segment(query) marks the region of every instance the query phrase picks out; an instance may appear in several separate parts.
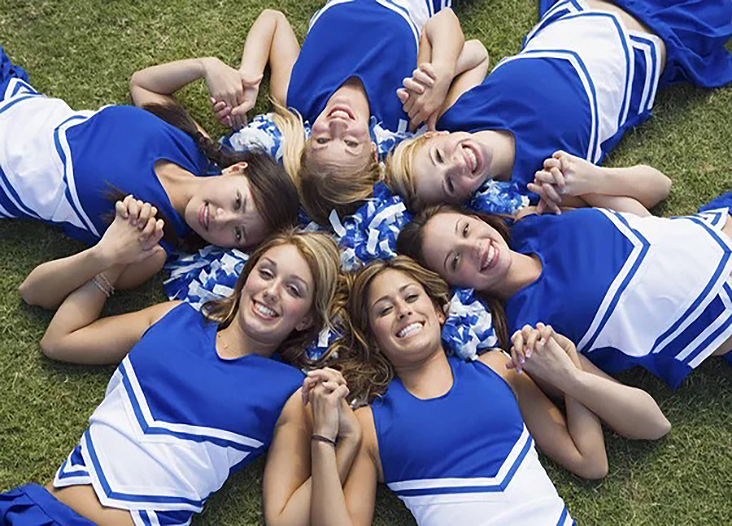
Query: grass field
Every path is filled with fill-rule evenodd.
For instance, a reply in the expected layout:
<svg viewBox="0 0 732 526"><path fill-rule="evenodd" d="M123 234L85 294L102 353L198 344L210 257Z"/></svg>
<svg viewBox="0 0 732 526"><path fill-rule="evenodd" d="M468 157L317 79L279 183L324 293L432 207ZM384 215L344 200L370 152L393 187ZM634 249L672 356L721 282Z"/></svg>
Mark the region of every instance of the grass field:
<svg viewBox="0 0 732 526"><path fill-rule="evenodd" d="M127 81L135 70L157 63L186 57L214 55L236 66L247 29L263 7L277 7L287 14L302 39L309 17L322 3L312 0L282 0L271 4L250 0L237 1L27 0L0 0L0 43L15 62L26 68L36 89L65 100L76 109L128 103ZM610 473L604 481L587 484L546 461L547 470L574 517L583 525L699 525L718 526L732 522L732 369L711 358L675 392L643 371L630 371L621 380L645 388L656 398L674 426L668 437L656 443L632 442L607 433ZM1 221L0 226L0 492L27 482L47 483L81 435L89 415L101 400L112 369L65 366L45 359L37 346L51 314L22 304L16 290L25 276L40 262L76 252L81 246L46 227L19 221ZM655 166L673 178L672 196L655 212L664 215L684 214L732 187L732 87L711 92L678 85L661 93L656 101L654 119L628 134L607 163L618 166L641 162ZM523 37L537 17L535 2L475 0L459 12L467 38L481 38L495 61L518 50ZM263 524L260 492L262 461L236 475L210 502L195 524L238 525ZM136 291L116 296L109 304L109 313L142 308L163 298L159 280ZM375 525L414 524L407 510L385 490L379 492ZM201 84L188 88L182 97L197 119L214 132L220 133L208 111L205 87Z"/></svg>

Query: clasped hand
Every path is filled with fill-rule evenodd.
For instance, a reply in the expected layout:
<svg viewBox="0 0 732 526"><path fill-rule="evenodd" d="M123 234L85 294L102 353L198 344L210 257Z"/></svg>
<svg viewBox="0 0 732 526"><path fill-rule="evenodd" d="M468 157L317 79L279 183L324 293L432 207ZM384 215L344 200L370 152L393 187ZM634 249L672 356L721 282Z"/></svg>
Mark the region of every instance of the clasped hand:
<svg viewBox="0 0 732 526"><path fill-rule="evenodd" d="M115 219L105 232L98 245L103 256L109 260L112 265L116 264L125 265L142 261L163 249L157 244L163 238L164 220L156 218L157 208L136 198L129 194L124 200L115 202Z"/></svg>

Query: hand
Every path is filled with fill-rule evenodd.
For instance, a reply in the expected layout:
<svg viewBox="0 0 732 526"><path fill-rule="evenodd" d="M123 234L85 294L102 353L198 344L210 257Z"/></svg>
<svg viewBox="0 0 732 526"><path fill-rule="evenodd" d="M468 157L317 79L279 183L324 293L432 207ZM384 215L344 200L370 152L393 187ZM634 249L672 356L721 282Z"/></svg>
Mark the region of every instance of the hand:
<svg viewBox="0 0 732 526"><path fill-rule="evenodd" d="M527 189L539 195L540 199L536 210L538 214L542 214L548 210L556 214L561 214L561 205L565 191L565 179L560 169L556 167L552 167L547 170L541 170L536 172L534 182L527 184Z"/></svg>
<svg viewBox="0 0 732 526"><path fill-rule="evenodd" d="M313 416L313 433L320 435L335 441L341 431L339 425L342 418L340 413L344 402L349 393L347 386L328 382L320 382L309 390L309 399Z"/></svg>
<svg viewBox="0 0 732 526"><path fill-rule="evenodd" d="M578 368L570 355L576 351L571 341L565 337L555 333L551 326L538 323L535 329L528 324L512 335L512 362L506 367L516 369L519 373L523 370L561 389L563 383L568 377L576 372Z"/></svg>
<svg viewBox="0 0 732 526"><path fill-rule="evenodd" d="M246 123L246 112L254 106L262 77L261 75L255 78L242 71L235 69L212 57L204 62L206 83L210 94L210 98L216 118L224 125L238 129Z"/></svg>
<svg viewBox="0 0 732 526"><path fill-rule="evenodd" d="M440 68L430 63L423 63L413 71L412 77L404 79L404 87L397 90L397 95L402 103L404 112L409 115L412 130L416 129L425 120L430 130L435 130L438 116L447 95L452 77L447 71L441 71Z"/></svg>
<svg viewBox="0 0 732 526"><path fill-rule="evenodd" d="M303 381L302 396L303 405L307 405L309 402L309 394L312 389L319 384L326 384L330 389L334 389L341 385L346 385L346 381L340 371L327 367L308 371L307 376Z"/></svg>
<svg viewBox="0 0 732 526"><path fill-rule="evenodd" d="M595 193L603 193L600 188L600 179L603 173L599 167L586 160L560 150L553 153L552 157L545 160L543 164L543 169L536 172L534 183L528 185L530 190L539 194L549 210L555 211L554 204L558 206L562 195L579 196Z"/></svg>
<svg viewBox="0 0 732 526"><path fill-rule="evenodd" d="M156 219L157 209L153 206L136 199L131 195L115 204L115 219L105 232L98 244L99 249L112 265L118 264L123 265L140 262L163 249L158 244L163 236L163 229L164 223L162 219Z"/></svg>

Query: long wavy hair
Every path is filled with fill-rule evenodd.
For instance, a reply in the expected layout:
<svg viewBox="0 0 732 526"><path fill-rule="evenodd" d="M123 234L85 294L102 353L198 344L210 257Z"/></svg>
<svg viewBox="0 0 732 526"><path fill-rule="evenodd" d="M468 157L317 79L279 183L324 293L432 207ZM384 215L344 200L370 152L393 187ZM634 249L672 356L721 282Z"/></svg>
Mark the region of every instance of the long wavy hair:
<svg viewBox="0 0 732 526"><path fill-rule="evenodd" d="M163 104L147 104L142 108L191 136L198 147L212 163L223 169L240 162L245 162L249 165L243 174L249 181L254 205L264 221L269 231L275 231L295 223L299 210L299 198L297 188L293 180L288 174L272 157L261 151L236 152L215 142L200 131L187 111L179 103L170 102ZM177 237L171 226L164 231L164 240L185 250L197 249L205 243L195 233L183 240Z"/></svg>
<svg viewBox="0 0 732 526"><path fill-rule="evenodd" d="M430 220L443 213L455 213L463 215L477 217L499 232L506 242L510 242L510 231L506 223L501 217L481 212L470 211L451 205L442 204L428 207L417 214L410 223L401 230L397 240L397 252L410 256L422 265L427 267L426 259L424 253L424 230ZM503 302L498 298L483 291L475 291L479 298L488 308L492 315L493 326L501 347L505 350L509 349L508 325Z"/></svg>
<svg viewBox="0 0 732 526"><path fill-rule="evenodd" d="M407 274L421 285L434 304L440 309L444 311L449 302L449 287L437 274L419 265L411 258L404 256L399 256L390 260L376 260L355 273L342 276L336 302L343 335L330 347L331 354L338 357L332 360L332 364L342 372L347 382L353 398L357 404L369 403L377 396L382 395L395 375L393 367L386 356L381 352L371 329L369 314L369 291L374 279L386 271L395 270Z"/></svg>
<svg viewBox="0 0 732 526"><path fill-rule="evenodd" d="M310 327L302 331L294 330L281 344L278 351L285 361L297 367L316 366L323 361L312 362L305 355L305 346L317 337L319 331L324 327L331 327L331 320L334 313L334 301L339 274L340 256L336 245L329 235L323 233L305 232L290 228L272 236L259 247L248 259L237 281L233 294L224 299L211 301L205 304L202 311L208 319L219 324L219 330L228 327L238 313L241 292L249 276L263 255L273 248L283 245L294 245L307 263L314 279L313 303L311 309L313 321Z"/></svg>

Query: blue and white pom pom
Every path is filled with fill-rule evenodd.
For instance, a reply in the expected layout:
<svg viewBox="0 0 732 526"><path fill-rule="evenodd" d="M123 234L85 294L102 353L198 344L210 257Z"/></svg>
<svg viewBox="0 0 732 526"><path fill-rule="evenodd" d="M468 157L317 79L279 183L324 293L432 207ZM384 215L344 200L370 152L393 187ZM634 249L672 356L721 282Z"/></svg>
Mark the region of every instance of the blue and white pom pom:
<svg viewBox="0 0 732 526"><path fill-rule="evenodd" d="M467 204L467 208L477 211L496 214L503 214L512 215L522 208L529 205L529 199L527 195L522 195L516 182L511 181L507 182L491 180L487 180L476 192Z"/></svg>
<svg viewBox="0 0 732 526"><path fill-rule="evenodd" d="M448 307L447 318L442 330L442 339L447 350L465 360L474 360L483 352L499 346L492 322L492 315L486 306L476 297L473 289L455 289Z"/></svg>
<svg viewBox="0 0 732 526"><path fill-rule="evenodd" d="M164 281L164 289L167 296L171 299L179 299L189 303L198 310L208 301L225 298L233 294L238 277L249 256L241 251L234 249L223 249L209 245L193 254L174 253L164 267L170 271L170 277Z"/></svg>
<svg viewBox="0 0 732 526"><path fill-rule="evenodd" d="M331 224L339 240L339 245L341 249L341 265L344 271L352 271L367 263L376 259L392 259L396 254L396 240L401 229L405 225L412 219L412 215L408 212L401 198L392 194L384 183L377 183L374 187L374 196L357 210L354 214L341 221L336 213L332 213L330 217Z"/></svg>

